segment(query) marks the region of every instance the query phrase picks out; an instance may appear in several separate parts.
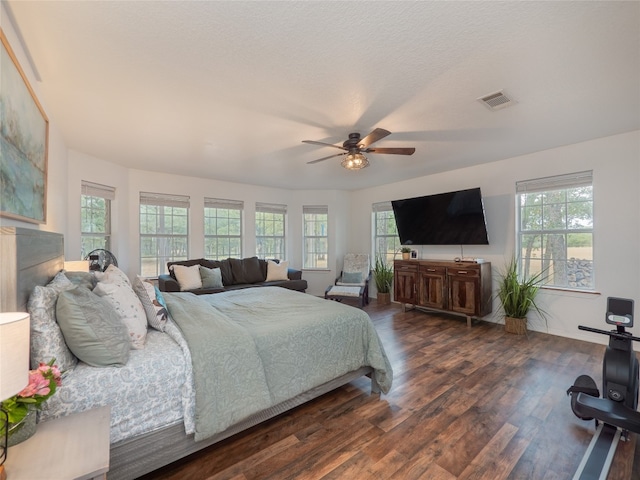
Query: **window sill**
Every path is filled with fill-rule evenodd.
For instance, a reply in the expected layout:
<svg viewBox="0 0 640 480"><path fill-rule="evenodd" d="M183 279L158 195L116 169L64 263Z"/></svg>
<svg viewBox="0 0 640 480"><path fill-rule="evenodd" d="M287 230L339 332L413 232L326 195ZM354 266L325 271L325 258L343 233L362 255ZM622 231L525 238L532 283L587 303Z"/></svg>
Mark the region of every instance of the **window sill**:
<svg viewBox="0 0 640 480"><path fill-rule="evenodd" d="M302 271L305 272L331 272L331 270L327 268L302 268Z"/></svg>
<svg viewBox="0 0 640 480"><path fill-rule="evenodd" d="M563 293L579 294L594 295L601 295L601 292L594 290L590 290L576 289L568 287L543 286L542 286L540 288L546 292L562 294Z"/></svg>

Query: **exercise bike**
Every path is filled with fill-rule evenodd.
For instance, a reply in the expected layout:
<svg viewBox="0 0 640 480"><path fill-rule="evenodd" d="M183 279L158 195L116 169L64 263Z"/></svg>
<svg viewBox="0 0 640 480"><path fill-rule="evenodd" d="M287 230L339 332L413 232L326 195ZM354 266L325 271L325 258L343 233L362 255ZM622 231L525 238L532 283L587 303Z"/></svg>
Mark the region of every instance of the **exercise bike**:
<svg viewBox="0 0 640 480"><path fill-rule="evenodd" d="M640 342L640 338L632 336L625 328L633 326L633 300L611 297L607 301L606 324L616 325L616 330L608 331L582 326L578 329L610 336L609 344L605 351L603 367L602 399L594 380L586 375L580 375L566 393L571 396L571 407L575 415L584 420L596 420L596 431L582 460L572 480L606 480L620 437L627 441L629 432L640 433L640 414L637 410L639 389L639 365L633 349L633 341Z"/></svg>

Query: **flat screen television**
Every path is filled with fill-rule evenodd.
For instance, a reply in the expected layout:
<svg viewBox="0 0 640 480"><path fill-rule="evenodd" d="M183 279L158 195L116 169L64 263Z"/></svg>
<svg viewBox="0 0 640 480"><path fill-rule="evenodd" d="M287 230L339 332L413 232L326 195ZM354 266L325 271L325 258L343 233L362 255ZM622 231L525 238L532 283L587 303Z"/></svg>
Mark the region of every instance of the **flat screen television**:
<svg viewBox="0 0 640 480"><path fill-rule="evenodd" d="M392 205L400 241L404 245L489 245L482 198L480 187L464 190L392 201Z"/></svg>

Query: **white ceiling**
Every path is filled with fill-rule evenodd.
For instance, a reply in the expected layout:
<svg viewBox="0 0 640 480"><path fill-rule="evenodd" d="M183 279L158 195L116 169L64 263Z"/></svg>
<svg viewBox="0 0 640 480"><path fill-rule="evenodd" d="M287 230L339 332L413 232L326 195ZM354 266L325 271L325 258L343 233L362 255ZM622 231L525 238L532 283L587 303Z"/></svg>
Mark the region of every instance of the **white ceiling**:
<svg viewBox="0 0 640 480"><path fill-rule="evenodd" d="M61 132L68 148L133 168L260 185L300 189L357 189L506 158L605 136L640 129L640 1L600 1L497 2L493 1L368 2L116 1L11 1L7 2L42 80L38 85L50 120ZM378 126L394 133L373 145L377 147L415 146L414 156L369 155L371 166L355 173L341 168L339 157L309 166L307 162L339 151L331 148L300 143L306 139L341 144L351 132L367 133ZM502 89L518 103L500 111L490 111L476 99Z"/></svg>

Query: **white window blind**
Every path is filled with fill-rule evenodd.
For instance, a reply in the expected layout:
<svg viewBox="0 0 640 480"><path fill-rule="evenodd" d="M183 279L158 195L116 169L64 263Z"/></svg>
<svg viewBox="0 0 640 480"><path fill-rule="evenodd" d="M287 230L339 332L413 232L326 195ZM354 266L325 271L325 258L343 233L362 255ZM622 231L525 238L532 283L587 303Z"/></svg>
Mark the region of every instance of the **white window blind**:
<svg viewBox="0 0 640 480"><path fill-rule="evenodd" d="M190 204L190 197L182 195L168 194L145 192L140 192L140 205L168 206L167 207L189 208Z"/></svg>
<svg viewBox="0 0 640 480"><path fill-rule="evenodd" d="M328 206L303 206L303 214L314 214L318 215L323 214L328 214Z"/></svg>
<svg viewBox="0 0 640 480"><path fill-rule="evenodd" d="M548 191L588 186L592 185L593 179L593 173L591 170L576 173L547 177L516 182L516 193L527 193Z"/></svg>
<svg viewBox="0 0 640 480"><path fill-rule="evenodd" d="M287 205L264 203L256 202L256 211L267 213L282 214L287 214Z"/></svg>
<svg viewBox="0 0 640 480"><path fill-rule="evenodd" d="M111 201L115 200L115 188L113 187L95 183L82 180L81 185L81 195L100 197Z"/></svg>
<svg viewBox="0 0 640 480"><path fill-rule="evenodd" d="M372 204L372 210L374 213L379 212L383 212L392 211L392 206L391 201L387 201L383 202L380 202Z"/></svg>
<svg viewBox="0 0 640 480"><path fill-rule="evenodd" d="M204 208L214 208L229 209L242 210L244 207L244 202L242 201L230 200L226 199L210 198L204 197Z"/></svg>

